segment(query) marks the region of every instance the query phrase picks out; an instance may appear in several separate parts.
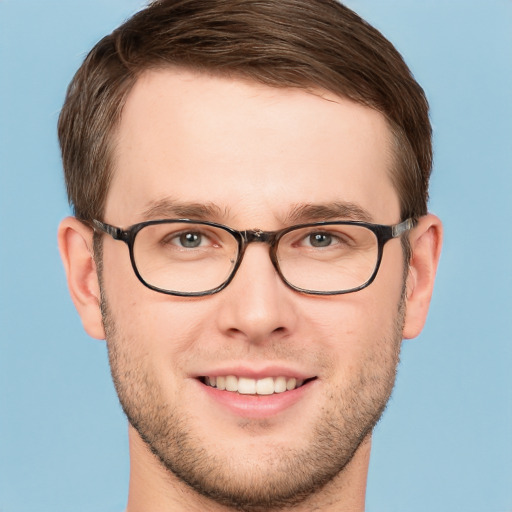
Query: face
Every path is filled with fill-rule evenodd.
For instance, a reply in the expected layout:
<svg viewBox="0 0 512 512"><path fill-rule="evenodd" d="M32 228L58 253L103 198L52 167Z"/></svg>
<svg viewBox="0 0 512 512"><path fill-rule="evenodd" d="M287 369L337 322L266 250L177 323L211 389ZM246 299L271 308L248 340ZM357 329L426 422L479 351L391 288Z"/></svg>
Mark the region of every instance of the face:
<svg viewBox="0 0 512 512"><path fill-rule="evenodd" d="M298 502L343 475L344 468L377 421L392 391L403 326L403 260L400 240L391 240L386 246L378 276L370 286L358 292L339 296L310 296L293 291L282 282L273 267L265 244L250 244L234 280L219 294L193 298L168 296L143 287L132 270L126 245L105 235L103 242L102 296L104 320L113 377L122 405L134 428L167 469L197 491L225 505L256 509ZM399 200L388 176L392 162L390 131L380 113L325 92L269 88L263 85L172 70L159 70L142 75L129 96L116 139L114 178L108 194L104 222L123 227L150 219L186 217L217 222L239 229L277 230L299 222L346 219L342 205L377 224L399 223ZM291 390L265 395L223 390L208 385L209 377L226 378L236 386L263 386L262 381L287 382Z"/></svg>

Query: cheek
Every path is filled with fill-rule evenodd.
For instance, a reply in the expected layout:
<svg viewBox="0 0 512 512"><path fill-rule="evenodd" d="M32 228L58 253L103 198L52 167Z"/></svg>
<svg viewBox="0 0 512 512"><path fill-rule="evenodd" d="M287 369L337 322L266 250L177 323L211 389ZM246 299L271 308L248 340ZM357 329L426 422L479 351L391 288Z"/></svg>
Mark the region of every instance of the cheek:
<svg viewBox="0 0 512 512"><path fill-rule="evenodd" d="M200 338L205 337L201 334L210 324L210 316L204 303L200 300L174 297L156 292L145 287L135 276L131 267L122 269L119 267L110 274L105 276L103 290L111 317L115 326L116 343L123 345L119 348L133 360L141 358L151 367L154 373L166 375L166 379L185 365L185 359ZM174 371L170 372L171 367Z"/></svg>
<svg viewBox="0 0 512 512"><path fill-rule="evenodd" d="M348 369L358 367L374 353L380 351L384 342L394 342L397 337L397 323L400 319L399 309L402 291L402 274L400 268L393 275L399 279L388 279L383 275L383 279L377 279L367 288L351 294L330 297L318 300L311 300L307 307L302 308L305 313L304 324L312 326L313 330L310 336L315 336L323 352L331 355L338 369L343 368Z"/></svg>

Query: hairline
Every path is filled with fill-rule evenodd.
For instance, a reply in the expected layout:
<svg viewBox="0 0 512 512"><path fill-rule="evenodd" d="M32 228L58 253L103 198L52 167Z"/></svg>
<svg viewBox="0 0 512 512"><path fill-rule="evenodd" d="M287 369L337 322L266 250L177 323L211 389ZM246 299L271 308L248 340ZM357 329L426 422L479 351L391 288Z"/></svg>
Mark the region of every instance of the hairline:
<svg viewBox="0 0 512 512"><path fill-rule="evenodd" d="M387 172L398 198L400 209L400 222L408 216L407 205L403 205L404 198L400 191L398 184L406 171L407 163L402 161L404 153L410 154L412 150L407 137L401 128L396 125L383 111L338 91L306 81L302 84L278 83L270 84L243 70L233 69L215 69L190 65L160 62L150 64L134 73L129 74L125 80L124 90L119 99L118 115L105 135L106 161L106 169L105 190L103 199L95 216L99 220L103 220L106 207L106 202L114 175L116 171L115 157L119 141L118 137L125 107L129 96L136 85L146 74L156 71L166 71L170 70L183 71L189 71L199 76L209 76L215 78L225 78L277 89L295 89L304 91L321 97L321 92L327 92L343 99L373 110L381 115L387 127L387 138L389 165ZM409 166L416 163L410 162ZM404 151L404 146L408 146Z"/></svg>
<svg viewBox="0 0 512 512"><path fill-rule="evenodd" d="M307 82L301 85L293 85L286 83L272 85L244 71L235 69L228 69L222 70L196 66L191 66L162 62L152 63L136 72L127 76L123 93L120 98L118 116L105 135L106 139L107 160L106 177L106 188L98 214L99 220L104 221L104 214L112 180L116 171L115 156L119 141L118 136L125 106L129 96L136 85L144 75L156 71L166 71L170 70L187 71L200 75L238 80L251 84L257 84L275 88L303 90L316 95L324 90L338 97L366 107L380 113L388 128L387 139L390 162L387 172L399 201L400 211L400 222L404 220L404 211L403 199L397 184L400 180L400 174L406 171L402 167L400 146L405 144L409 145L407 138L401 129L382 111L339 92ZM404 271L406 274L411 256L411 249L407 233L400 238L404 260ZM95 258L98 269L102 269L102 237L95 232L93 248Z"/></svg>
<svg viewBox="0 0 512 512"><path fill-rule="evenodd" d="M106 139L106 189L97 216L100 220L104 220L104 215L111 184L116 171L115 156L119 141L118 136L125 106L129 96L136 85L144 75L156 71L166 71L170 70L183 71L188 71L199 75L243 81L250 84L257 84L275 88L303 90L313 94L325 91L338 97L366 107L380 113L384 120L388 129L387 138L390 162L387 172L399 201L401 221L405 220L407 206L403 204L403 198L398 186L401 176L407 171L402 167L406 166L401 157L404 153L409 154L411 150L408 139L401 129L383 112L372 106L326 87L305 81L301 84L294 85L287 83L277 84L269 84L253 75L238 69L218 69L189 65L164 62L151 63L134 73L129 74L125 80L124 90L119 100L118 116L105 135ZM411 250L407 233L401 239L404 258L404 263L408 264L411 256ZM406 151L399 149L405 145L409 146Z"/></svg>

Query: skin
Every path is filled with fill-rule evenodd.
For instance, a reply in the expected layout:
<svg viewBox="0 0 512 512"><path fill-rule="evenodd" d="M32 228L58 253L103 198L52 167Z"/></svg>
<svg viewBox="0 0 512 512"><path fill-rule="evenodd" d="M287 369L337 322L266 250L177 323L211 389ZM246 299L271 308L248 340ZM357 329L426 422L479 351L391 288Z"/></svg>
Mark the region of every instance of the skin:
<svg viewBox="0 0 512 512"><path fill-rule="evenodd" d="M98 339L107 338L113 377L124 408L130 419L131 474L128 512L223 510L363 510L372 429L391 393L402 338L413 338L421 331L427 314L441 243L441 223L434 215L426 215L410 234L413 256L405 284L401 243L397 238L386 245L379 274L370 287L353 294L323 297L300 294L285 286L276 273L263 243L249 246L237 275L227 288L214 296L191 298L167 296L144 288L132 271L126 245L105 235L103 243L102 293L92 252L92 232L74 218L64 219L59 230L59 242L71 293L88 334ZM197 209L176 208L176 202L211 205L207 219L239 229L277 230L291 224L291 213L304 205L354 204L373 222L390 225L399 222L399 201L388 174L393 162L389 129L382 114L324 91L277 89L239 80L212 77L172 68L144 73L128 97L117 136L114 178L108 194L104 221L122 228L152 218L199 216ZM315 378L292 404L270 415L243 416L213 398L196 376L227 374L235 367L239 375L247 370L276 376L285 371ZM299 221L321 220L307 216Z"/></svg>

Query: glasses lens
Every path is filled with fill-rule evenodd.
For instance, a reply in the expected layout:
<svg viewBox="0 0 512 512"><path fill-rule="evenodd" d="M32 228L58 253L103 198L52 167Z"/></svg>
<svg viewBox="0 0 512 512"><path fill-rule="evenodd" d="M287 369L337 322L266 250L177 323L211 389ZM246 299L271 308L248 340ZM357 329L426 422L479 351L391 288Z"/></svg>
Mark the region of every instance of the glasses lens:
<svg viewBox="0 0 512 512"><path fill-rule="evenodd" d="M238 250L237 240L226 230L208 224L177 222L168 222L147 225L138 232L135 239L133 249L135 264L142 279L151 286L171 292L190 293L199 293L217 288L227 280L236 262Z"/></svg>
<svg viewBox="0 0 512 512"><path fill-rule="evenodd" d="M351 290L365 284L371 277L376 267L378 259L378 241L374 232L366 227L355 225L332 224L297 228L287 233L280 239L277 251L277 257L282 275L289 284L299 289L315 292L338 292Z"/></svg>

